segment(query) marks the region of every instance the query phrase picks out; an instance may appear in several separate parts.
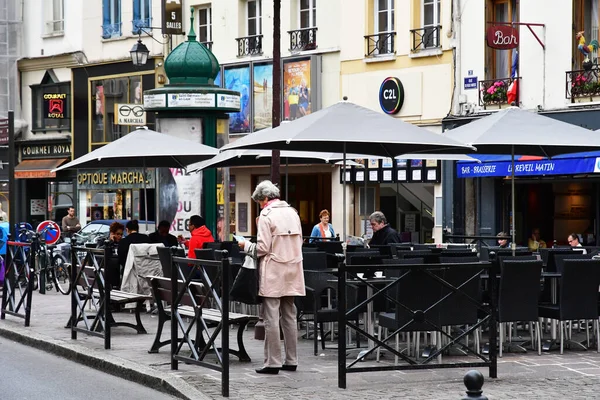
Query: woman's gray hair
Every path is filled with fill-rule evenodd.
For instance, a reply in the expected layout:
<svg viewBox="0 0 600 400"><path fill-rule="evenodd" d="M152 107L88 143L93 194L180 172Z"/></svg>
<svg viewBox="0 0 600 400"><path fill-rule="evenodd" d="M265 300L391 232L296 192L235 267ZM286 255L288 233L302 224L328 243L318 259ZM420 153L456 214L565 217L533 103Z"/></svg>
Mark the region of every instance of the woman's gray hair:
<svg viewBox="0 0 600 400"><path fill-rule="evenodd" d="M251 196L254 201L257 202L267 199L271 200L280 198L280 191L278 187L269 180L266 180L259 183Z"/></svg>
<svg viewBox="0 0 600 400"><path fill-rule="evenodd" d="M378 223L380 223L387 224L387 220L384 214L380 211L376 211L369 216L369 221L374 221Z"/></svg>

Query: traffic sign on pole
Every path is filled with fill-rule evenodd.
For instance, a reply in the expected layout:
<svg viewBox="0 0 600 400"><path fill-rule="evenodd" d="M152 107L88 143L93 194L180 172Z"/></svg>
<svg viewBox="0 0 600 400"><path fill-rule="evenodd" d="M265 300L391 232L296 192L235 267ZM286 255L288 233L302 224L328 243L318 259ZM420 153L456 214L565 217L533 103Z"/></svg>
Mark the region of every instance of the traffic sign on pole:
<svg viewBox="0 0 600 400"><path fill-rule="evenodd" d="M50 227L45 231L44 239L46 244L55 244L60 238L61 234L61 230L58 224L51 220L47 220L40 223L36 229L36 233L41 233L46 227Z"/></svg>

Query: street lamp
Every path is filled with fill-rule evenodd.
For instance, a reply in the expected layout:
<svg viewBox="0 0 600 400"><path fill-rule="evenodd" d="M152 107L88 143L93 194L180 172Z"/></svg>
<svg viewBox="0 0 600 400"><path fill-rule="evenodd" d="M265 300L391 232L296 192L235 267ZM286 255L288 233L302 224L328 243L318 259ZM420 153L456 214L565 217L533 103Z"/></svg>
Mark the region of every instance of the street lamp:
<svg viewBox="0 0 600 400"><path fill-rule="evenodd" d="M140 37L134 45L130 51L131 58L134 65L137 67L145 65L148 59L149 53L148 49L142 42Z"/></svg>

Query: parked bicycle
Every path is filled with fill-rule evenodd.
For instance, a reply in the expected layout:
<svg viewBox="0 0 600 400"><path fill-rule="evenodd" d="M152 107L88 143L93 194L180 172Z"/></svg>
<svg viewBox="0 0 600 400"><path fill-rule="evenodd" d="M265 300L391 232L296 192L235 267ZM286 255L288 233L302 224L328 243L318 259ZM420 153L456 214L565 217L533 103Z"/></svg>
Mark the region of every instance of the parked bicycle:
<svg viewBox="0 0 600 400"><path fill-rule="evenodd" d="M48 225L38 233L34 231L23 228L19 229L19 236L24 235L27 237L29 242L36 242L37 245L33 247L35 251L29 253L28 257L35 257L35 267L34 290L43 285L45 290L51 290L54 286L56 290L65 295L69 294L71 290L70 273L71 264L60 252L56 245L48 245L45 241L46 233L50 231L55 231L52 225Z"/></svg>

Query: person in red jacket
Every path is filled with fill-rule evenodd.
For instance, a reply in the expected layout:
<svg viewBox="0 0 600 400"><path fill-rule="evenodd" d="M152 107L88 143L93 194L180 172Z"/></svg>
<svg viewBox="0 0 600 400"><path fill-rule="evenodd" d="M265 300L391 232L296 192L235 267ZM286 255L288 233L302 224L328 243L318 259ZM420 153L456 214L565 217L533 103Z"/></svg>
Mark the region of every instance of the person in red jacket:
<svg viewBox="0 0 600 400"><path fill-rule="evenodd" d="M211 242L215 241L213 236L211 232L205 225L205 219L198 215L194 215L190 217L188 225L188 229L191 233L191 239L185 242L185 244L188 249L188 258L196 258L194 249L202 249L204 243Z"/></svg>

